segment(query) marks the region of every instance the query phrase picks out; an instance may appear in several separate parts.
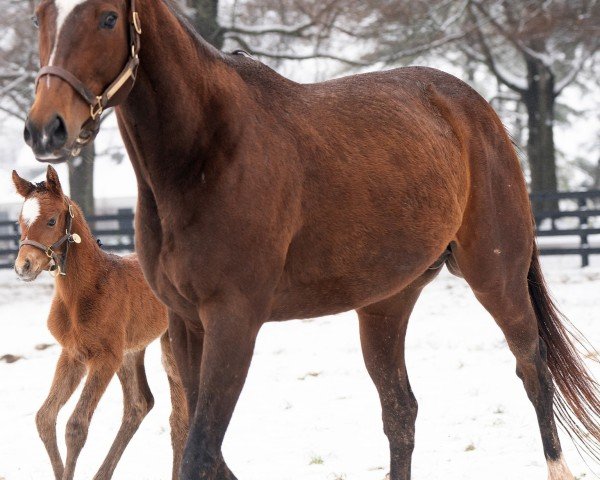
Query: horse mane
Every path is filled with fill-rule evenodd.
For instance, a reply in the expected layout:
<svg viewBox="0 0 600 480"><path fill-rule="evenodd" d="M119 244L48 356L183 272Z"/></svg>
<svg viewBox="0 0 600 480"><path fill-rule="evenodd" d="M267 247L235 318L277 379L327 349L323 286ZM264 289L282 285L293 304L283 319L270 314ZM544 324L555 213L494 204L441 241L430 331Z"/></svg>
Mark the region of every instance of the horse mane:
<svg viewBox="0 0 600 480"><path fill-rule="evenodd" d="M193 41L197 48L204 54L209 54L218 58L223 58L222 52L204 39L190 22L187 17L183 12L181 6L173 0L163 0L163 2L174 16L187 34Z"/></svg>
<svg viewBox="0 0 600 480"><path fill-rule="evenodd" d="M296 84L293 81L284 77L267 65L257 59L249 53L238 48L229 54L218 49L204 39L190 22L188 18L182 10L181 6L174 0L162 0L169 10L174 16L192 41L201 55L211 57L216 60L220 61L235 69L240 76L247 82L251 84L267 82L271 93L283 82L288 85Z"/></svg>

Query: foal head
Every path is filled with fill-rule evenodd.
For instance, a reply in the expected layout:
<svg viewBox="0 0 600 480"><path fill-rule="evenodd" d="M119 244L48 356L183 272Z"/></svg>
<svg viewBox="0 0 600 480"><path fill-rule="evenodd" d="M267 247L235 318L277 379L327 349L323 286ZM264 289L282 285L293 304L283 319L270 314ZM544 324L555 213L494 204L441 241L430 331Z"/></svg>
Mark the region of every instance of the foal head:
<svg viewBox="0 0 600 480"><path fill-rule="evenodd" d="M96 132L99 127L99 118L103 108L115 104L113 96L121 97L131 89L135 75L134 62L137 67L137 48L141 31L138 15L134 26L132 11L136 0L42 0L35 11L34 22L39 29L39 52L42 69L37 81L35 101L29 113L24 132L25 139L39 161L55 163L63 161L87 139L91 132ZM107 96L109 86L113 88L112 95ZM120 76L129 68L127 78Z"/></svg>
<svg viewBox="0 0 600 480"><path fill-rule="evenodd" d="M12 178L18 193L25 199L19 219L21 231L21 247L15 263L15 271L22 280L29 281L35 280L42 271L54 269L57 257L50 255L47 250L27 243L27 241L32 241L46 247L54 245L64 236L69 228L69 219L71 212L69 207L70 203L68 199L63 193L57 173L52 167L48 166L46 181L38 184L32 183L20 177L15 170L12 174ZM56 254L60 255L66 247L66 241L57 249Z"/></svg>

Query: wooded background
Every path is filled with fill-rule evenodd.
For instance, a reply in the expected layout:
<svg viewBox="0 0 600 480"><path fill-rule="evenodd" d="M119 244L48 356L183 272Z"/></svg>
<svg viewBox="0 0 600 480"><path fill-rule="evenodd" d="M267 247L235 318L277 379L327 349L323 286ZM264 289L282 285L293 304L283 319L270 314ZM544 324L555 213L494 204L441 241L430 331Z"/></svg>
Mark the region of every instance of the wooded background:
<svg viewBox="0 0 600 480"><path fill-rule="evenodd" d="M466 82L487 86L487 98L498 111L523 155L525 168L532 192L556 192L560 185L554 136L557 122L565 122L571 114L578 115L580 106L561 102L565 89L577 89L582 98L598 87L598 61L600 49L600 0L322 0L179 0L181 8L204 38L218 48L228 50L242 48L278 70L308 70L307 78L324 77L425 62L455 68ZM31 0L0 0L0 120L13 117L24 121L33 97L34 80L39 66L37 55L37 33L31 19L37 1ZM98 153L93 143L69 163L71 194L89 216L94 212L93 168ZM599 131L589 154L568 159L583 175L583 182L568 187L600 188ZM548 210L555 207L555 199L537 207ZM584 108L597 110L597 106L584 102Z"/></svg>

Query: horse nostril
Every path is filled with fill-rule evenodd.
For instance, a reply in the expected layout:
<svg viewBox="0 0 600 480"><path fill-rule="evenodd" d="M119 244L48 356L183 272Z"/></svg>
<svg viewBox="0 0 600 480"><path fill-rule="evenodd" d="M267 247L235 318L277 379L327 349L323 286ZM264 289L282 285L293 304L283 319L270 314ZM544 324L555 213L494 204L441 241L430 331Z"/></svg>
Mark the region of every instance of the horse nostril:
<svg viewBox="0 0 600 480"><path fill-rule="evenodd" d="M31 267L31 263L29 259L26 259L25 263L23 265L22 270L23 272L27 272L29 271Z"/></svg>
<svg viewBox="0 0 600 480"><path fill-rule="evenodd" d="M29 119L27 119L25 123L24 132L23 134L24 136L25 143L31 147L32 145L32 136Z"/></svg>
<svg viewBox="0 0 600 480"><path fill-rule="evenodd" d="M48 140L49 138L48 145L52 150L58 150L64 146L67 140L67 131L65 123L61 116L57 115L49 124L47 128Z"/></svg>

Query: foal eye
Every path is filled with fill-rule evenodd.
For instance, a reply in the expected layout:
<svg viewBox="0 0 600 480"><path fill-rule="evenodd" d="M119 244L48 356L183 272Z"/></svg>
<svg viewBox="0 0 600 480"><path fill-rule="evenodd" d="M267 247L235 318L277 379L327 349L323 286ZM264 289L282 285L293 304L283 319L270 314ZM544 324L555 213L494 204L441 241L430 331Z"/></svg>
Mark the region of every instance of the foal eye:
<svg viewBox="0 0 600 480"><path fill-rule="evenodd" d="M39 28L39 19L37 15L33 15L31 18L33 24L35 28Z"/></svg>
<svg viewBox="0 0 600 480"><path fill-rule="evenodd" d="M101 20L100 27L104 29L113 29L116 25L118 17L117 13L113 12L107 12L109 13L104 13Z"/></svg>
<svg viewBox="0 0 600 480"><path fill-rule="evenodd" d="M47 224L50 227L52 227L56 225L56 220L57 219L53 218L49 220Z"/></svg>

